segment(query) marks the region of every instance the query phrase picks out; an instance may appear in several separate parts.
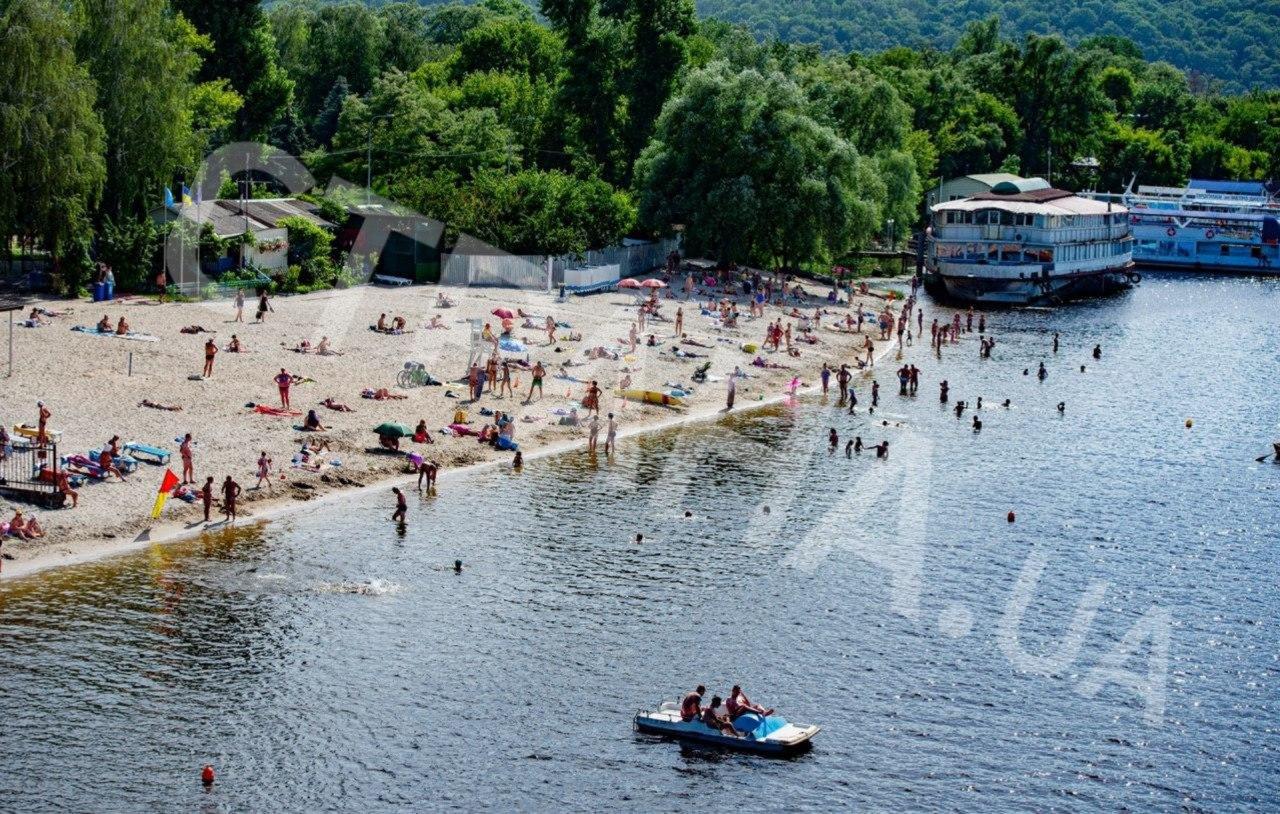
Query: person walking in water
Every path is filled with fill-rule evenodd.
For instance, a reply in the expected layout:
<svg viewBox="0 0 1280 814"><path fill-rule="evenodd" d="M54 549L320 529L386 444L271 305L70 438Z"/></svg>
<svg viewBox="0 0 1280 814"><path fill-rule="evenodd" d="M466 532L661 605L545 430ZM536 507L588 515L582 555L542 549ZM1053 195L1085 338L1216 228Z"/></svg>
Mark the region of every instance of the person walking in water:
<svg viewBox="0 0 1280 814"><path fill-rule="evenodd" d="M1043 381L1047 378L1048 374L1043 361L1038 364L1039 366L1037 376L1040 381Z"/></svg>
<svg viewBox="0 0 1280 814"><path fill-rule="evenodd" d="M1055 331L1053 335L1053 351L1056 355L1059 349L1059 333Z"/></svg>
<svg viewBox="0 0 1280 814"><path fill-rule="evenodd" d="M1092 352L1092 355L1095 360L1101 360L1102 352L1100 344L1096 344Z"/></svg>
<svg viewBox="0 0 1280 814"><path fill-rule="evenodd" d="M613 413L609 413L607 417L605 451L606 456L611 455L616 449L616 438L618 427L618 423L615 418Z"/></svg>
<svg viewBox="0 0 1280 814"><path fill-rule="evenodd" d="M403 492L397 487L393 487L392 491L396 496L396 508L391 517L392 521L403 525L406 521L407 509L407 500Z"/></svg>
<svg viewBox="0 0 1280 814"><path fill-rule="evenodd" d="M949 384L947 380L940 381L940 403L947 403L949 399Z"/></svg>

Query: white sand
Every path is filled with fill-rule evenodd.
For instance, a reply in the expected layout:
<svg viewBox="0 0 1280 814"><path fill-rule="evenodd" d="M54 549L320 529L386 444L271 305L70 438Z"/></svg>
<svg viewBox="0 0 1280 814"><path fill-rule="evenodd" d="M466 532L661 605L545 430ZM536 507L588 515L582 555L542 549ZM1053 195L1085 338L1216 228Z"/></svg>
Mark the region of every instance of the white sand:
<svg viewBox="0 0 1280 814"><path fill-rule="evenodd" d="M718 413L725 401L725 378L737 364L751 376L738 385L737 408L746 409L780 396L793 375L815 386L823 361L835 366L862 356L863 338L826 330L848 309L824 317L818 345L796 344L802 355L762 354L792 370L761 370L738 346L763 340L765 319L744 320L738 329L720 330L691 303L663 299L662 313L670 318L683 305L685 333L713 349L687 348L710 358L680 361L671 356L673 323L650 322L632 359L590 361L583 349L624 345L642 295L625 291L574 298L558 304L550 294L500 289L422 287L362 288L275 299L264 324L253 324L256 299L246 302L244 323L234 323L231 301L161 305L143 298L104 303L54 301L42 304L51 310L72 311L42 328L14 327L15 371L0 392L0 414L7 427L36 421L36 400L43 400L53 413L49 427L62 431L61 456L100 447L113 435L169 449L175 474L182 472L175 439L190 431L196 440L195 473L199 483L212 474L217 485L230 473L245 490L240 502L240 523L275 516L332 492L403 479L408 470L404 457L366 453L378 443L372 428L385 420L414 426L424 418L437 443L429 446L402 441L400 448L439 462L445 471L484 461L510 461L512 453L495 451L471 438L444 438L438 432L462 405L476 429L482 426L481 407L537 418L537 423L516 422L516 438L526 458L586 442L586 428L559 426L552 410L577 406L587 386L555 378L562 361L580 363L569 373L603 387L602 414L616 412L624 434ZM5 500L0 506L6 520L16 506L38 517L49 534L40 541L5 540L3 576L12 577L200 532L202 508L171 498L160 521L148 516L165 468L144 464L123 483L113 480L83 485L78 507L51 511ZM465 366L470 346L469 318L482 318L499 331L501 321L489 312L500 307L556 317L584 338L550 348L544 330L515 328L514 336L528 346L528 358L546 365L545 397L523 405L532 377L524 369L513 374L519 384L515 400L487 393L477 405L466 404ZM309 434L293 429L302 419L258 415L244 407L249 402L279 406L273 377L283 368L316 381L291 388L294 409L317 409L333 451L324 456L342 464L316 474L290 467L290 460ZM662 390L667 382L696 388L685 411L620 401L612 391L628 368L635 388ZM69 330L75 324L93 325L106 313L114 321L123 314L133 330L159 337L154 343L81 335ZM399 389L394 382L406 359L420 361L446 386ZM179 328L196 323L212 330L220 351L211 380L189 380L202 369L205 334L183 335ZM414 332L398 336L380 335L367 329L382 314L404 316ZM276 465L272 490L254 490L256 459L264 449ZM304 337L315 345L323 335L343 355L326 357L290 351ZM406 400L376 401L359 398L366 386L409 396ZM716 381L695 386L689 374L706 360ZM338 413L318 406L327 395L354 408L354 413ZM182 412L167 412L139 406L141 399L182 407ZM871 296L862 301L867 312L882 310L885 301ZM233 332L248 353L224 352ZM450 330L430 330L423 327L438 313ZM439 291L454 299L456 308L436 309ZM791 310L768 305L766 319L775 319ZM645 348L643 338L652 332L663 345ZM897 345L876 341L878 358ZM815 299L805 312L828 303Z"/></svg>

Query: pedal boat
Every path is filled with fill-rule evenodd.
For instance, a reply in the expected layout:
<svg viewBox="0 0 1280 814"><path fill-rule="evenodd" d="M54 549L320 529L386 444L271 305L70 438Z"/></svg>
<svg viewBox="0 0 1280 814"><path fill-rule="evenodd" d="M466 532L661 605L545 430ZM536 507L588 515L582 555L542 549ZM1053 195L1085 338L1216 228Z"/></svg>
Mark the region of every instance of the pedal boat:
<svg viewBox="0 0 1280 814"><path fill-rule="evenodd" d="M747 713L734 720L734 727L743 735L734 737L708 726L700 721L682 721L678 702L664 701L656 711L639 711L634 718L634 726L638 731L733 749L777 756L788 756L808 750L812 745L812 738L822 729L816 725L791 724L779 715L771 715L766 718L754 713Z"/></svg>

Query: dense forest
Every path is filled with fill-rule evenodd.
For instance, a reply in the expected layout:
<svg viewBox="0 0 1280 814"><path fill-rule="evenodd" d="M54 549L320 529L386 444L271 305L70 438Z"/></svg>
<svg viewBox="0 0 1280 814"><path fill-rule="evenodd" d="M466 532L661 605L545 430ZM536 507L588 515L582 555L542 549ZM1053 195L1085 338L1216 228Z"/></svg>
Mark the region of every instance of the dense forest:
<svg viewBox="0 0 1280 814"><path fill-rule="evenodd" d="M203 155L222 144L253 139L300 156L323 188L335 177L361 187L368 172L374 192L511 252L533 254L579 253L630 236L684 231L688 249L724 260L788 267L830 262L884 235L889 219L903 226L920 222L926 191L941 177L1000 169L1052 175L1058 186L1119 188L1135 175L1144 183L1182 183L1188 175L1252 178L1280 176L1280 91L1227 95L1165 62L1149 62L1131 39L1108 35L1087 37L1073 46L1058 37L1008 37L994 18L970 24L948 50L902 47L844 54L756 37L745 28L696 17L692 0L542 0L538 16L521 0L438 5L181 0L0 0L0 231L7 245L56 257L61 287L76 292L98 259L112 264L123 287L147 279L165 231L150 219L165 187L195 186ZM343 283L345 271L326 256L299 258L283 285L293 290ZM202 179L228 195L236 195L236 178ZM349 201L332 196L315 199L337 217ZM329 245L319 236L297 235L299 245Z"/></svg>
<svg viewBox="0 0 1280 814"><path fill-rule="evenodd" d="M1131 38L1150 59L1164 61L1193 74L1197 81L1219 80L1227 92L1280 87L1280 55L1275 46L1280 20L1280 1L1266 0L1238 3L1197 0L1057 0L961 0L945 3L917 0L697 0L700 13L745 26L760 38L811 44L833 51L880 51L901 45L949 49L961 38L968 23L994 16L1011 36L1059 34L1073 44L1098 34Z"/></svg>

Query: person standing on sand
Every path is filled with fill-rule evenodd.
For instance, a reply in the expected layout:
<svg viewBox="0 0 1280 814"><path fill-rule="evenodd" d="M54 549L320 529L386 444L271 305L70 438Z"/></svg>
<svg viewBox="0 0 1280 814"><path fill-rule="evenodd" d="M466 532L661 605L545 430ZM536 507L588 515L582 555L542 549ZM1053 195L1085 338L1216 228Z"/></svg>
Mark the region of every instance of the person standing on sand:
<svg viewBox="0 0 1280 814"><path fill-rule="evenodd" d="M488 383L490 393L494 392L498 382L498 355L495 353L490 356L486 366L486 379Z"/></svg>
<svg viewBox="0 0 1280 814"><path fill-rule="evenodd" d="M205 342L204 352L205 360L202 374L205 379L212 377L215 357L218 351L216 344L211 337Z"/></svg>
<svg viewBox="0 0 1280 814"><path fill-rule="evenodd" d="M57 474L56 479L56 485L59 491L72 500L72 509L78 505L78 492L71 486L68 472L64 469L60 469ZM1280 457L1280 452L1277 456Z"/></svg>
<svg viewBox="0 0 1280 814"><path fill-rule="evenodd" d="M38 422L37 445L43 445L48 443L49 438L47 430L48 421L51 417L52 413L41 401L37 401L38 413Z"/></svg>
<svg viewBox="0 0 1280 814"><path fill-rule="evenodd" d="M235 315L233 322L243 322L243 310L245 299L243 289L237 287L237 289L234 301Z"/></svg>
<svg viewBox="0 0 1280 814"><path fill-rule="evenodd" d="M674 326L674 335L678 337L683 333L683 324L684 316L682 307L678 307L675 317Z"/></svg>
<svg viewBox="0 0 1280 814"><path fill-rule="evenodd" d="M555 319L550 315L546 316L545 329L548 335L548 346L552 346L556 344L556 333L557 325Z"/></svg>
<svg viewBox="0 0 1280 814"><path fill-rule="evenodd" d="M396 508L391 517L392 521L402 524L406 523L407 507L407 501L405 496L401 490L397 487L393 487L392 491L396 496Z"/></svg>
<svg viewBox="0 0 1280 814"><path fill-rule="evenodd" d="M158 302L162 304L164 303L167 289L167 277L165 271L161 270L156 276L155 283L158 293Z"/></svg>
<svg viewBox="0 0 1280 814"><path fill-rule="evenodd" d="M221 489L223 498L223 512L229 522L235 521L237 516L236 507L236 501L242 491L240 486L228 475L225 479Z"/></svg>
<svg viewBox="0 0 1280 814"><path fill-rule="evenodd" d="M828 394L829 388L829 383L831 374L831 370L828 364L824 362L821 369L820 373L822 392L824 395Z"/></svg>
<svg viewBox="0 0 1280 814"><path fill-rule="evenodd" d="M499 397L505 397L507 394L514 398L514 392L512 384L510 360L504 359L501 365L501 373L499 391Z"/></svg>
<svg viewBox="0 0 1280 814"><path fill-rule="evenodd" d="M179 451L182 462L182 479L181 483L184 485L195 483L193 469L192 433L186 433L180 445Z"/></svg>
<svg viewBox="0 0 1280 814"><path fill-rule="evenodd" d="M599 414L599 404L602 391L597 382L593 379L587 389L583 404L588 414L594 413L597 417Z"/></svg>
<svg viewBox="0 0 1280 814"><path fill-rule="evenodd" d="M532 380L529 392L525 400L526 405L532 401L532 394L535 389L538 391L540 400L543 396L543 379L545 375L545 369L541 362L535 362L532 372Z"/></svg>
<svg viewBox="0 0 1280 814"><path fill-rule="evenodd" d="M274 490L271 480L271 467L272 461L263 450L257 462L257 480L254 488L259 491L265 481L269 490L273 492Z"/></svg>
<svg viewBox="0 0 1280 814"><path fill-rule="evenodd" d="M282 409L291 409L289 392L292 381L292 377L285 368L281 368L279 373L273 378L278 388Z"/></svg>
<svg viewBox="0 0 1280 814"><path fill-rule="evenodd" d="M210 513L213 501L214 478L209 476L200 491L200 495L203 507L203 519L205 523L210 522Z"/></svg>
<svg viewBox="0 0 1280 814"><path fill-rule="evenodd" d="M256 318L256 322L260 323L265 322L265 316L271 309L267 294L265 290L260 293L257 309Z"/></svg>
<svg viewBox="0 0 1280 814"><path fill-rule="evenodd" d="M594 454L597 448L599 428L600 428L600 422L598 414L592 416L588 424L588 452Z"/></svg>

